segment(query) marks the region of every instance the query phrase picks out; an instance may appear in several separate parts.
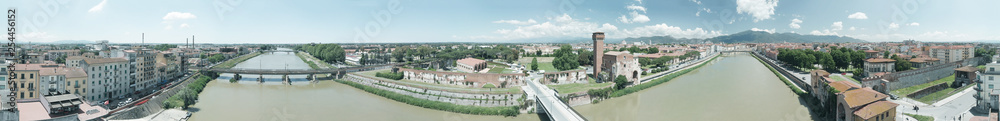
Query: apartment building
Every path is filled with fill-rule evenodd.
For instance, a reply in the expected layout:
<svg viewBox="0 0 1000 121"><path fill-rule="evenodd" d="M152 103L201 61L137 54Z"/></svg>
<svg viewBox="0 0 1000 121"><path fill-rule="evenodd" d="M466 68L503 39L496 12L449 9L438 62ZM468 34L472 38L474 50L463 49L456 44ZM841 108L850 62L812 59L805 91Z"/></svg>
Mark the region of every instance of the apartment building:
<svg viewBox="0 0 1000 121"><path fill-rule="evenodd" d="M85 92L84 99L90 101L89 103L94 103L117 98L121 98L129 94L128 90L130 81L129 70L132 66L127 59L121 58L105 58L85 54L84 56L76 56L68 57L66 60L68 67L80 68L84 70L87 76L86 82L80 82L86 85L87 88L80 92Z"/></svg>

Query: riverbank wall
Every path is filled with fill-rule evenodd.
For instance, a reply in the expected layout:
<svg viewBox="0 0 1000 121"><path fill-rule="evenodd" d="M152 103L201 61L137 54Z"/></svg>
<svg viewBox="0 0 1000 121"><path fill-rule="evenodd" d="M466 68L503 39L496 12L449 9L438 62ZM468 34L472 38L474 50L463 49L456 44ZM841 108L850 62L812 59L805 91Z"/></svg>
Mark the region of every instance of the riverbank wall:
<svg viewBox="0 0 1000 121"><path fill-rule="evenodd" d="M748 52L756 58L762 60L765 65L770 67L777 71L782 75L786 77L786 79L790 81L800 90L808 93L812 93L812 90L801 88L804 87L810 87L807 82L809 80L804 80L800 78L798 78L791 73L789 71L782 68L778 67L778 64L776 64L769 58L767 58L763 56L758 53L752 52ZM792 77L793 78L788 78L788 77Z"/></svg>

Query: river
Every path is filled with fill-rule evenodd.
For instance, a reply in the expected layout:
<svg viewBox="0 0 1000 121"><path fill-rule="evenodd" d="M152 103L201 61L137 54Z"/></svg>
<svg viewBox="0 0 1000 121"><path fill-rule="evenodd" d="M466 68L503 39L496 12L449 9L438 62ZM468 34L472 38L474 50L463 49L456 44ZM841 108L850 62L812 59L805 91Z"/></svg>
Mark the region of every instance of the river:
<svg viewBox="0 0 1000 121"><path fill-rule="evenodd" d="M629 95L606 100L599 103L573 107L590 120L757 120L811 120L807 109L800 103L795 95L765 67L748 54L735 54L722 56L699 69L679 77L672 81ZM268 120L402 120L410 121L467 120L540 120L537 114L523 114L513 117L470 115L427 109L402 103L365 92L343 84L327 81L311 84L306 83L287 85L269 81L262 84L252 81L251 75L243 75L245 80L235 84L228 81L231 74L224 74L220 78L210 83L201 94L199 102L189 109L194 112L190 120L197 121L237 120L241 121ZM234 68L293 69L309 69L308 65L304 63L292 53L277 52L272 54L263 54L239 64ZM279 81L281 76L265 76L265 78L277 78L272 81ZM296 80L303 80L301 76L289 76Z"/></svg>

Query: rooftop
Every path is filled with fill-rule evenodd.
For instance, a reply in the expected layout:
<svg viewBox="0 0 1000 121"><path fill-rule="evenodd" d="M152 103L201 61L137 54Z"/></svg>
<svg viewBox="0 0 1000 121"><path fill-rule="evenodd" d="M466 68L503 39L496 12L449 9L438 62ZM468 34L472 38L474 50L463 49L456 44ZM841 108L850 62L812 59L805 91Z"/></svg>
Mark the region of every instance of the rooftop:
<svg viewBox="0 0 1000 121"><path fill-rule="evenodd" d="M974 72L978 71L978 68L977 68L970 66L965 66L963 67L962 67L954 69L954 70L958 71L967 72Z"/></svg>
<svg viewBox="0 0 1000 121"><path fill-rule="evenodd" d="M883 113L900 105L889 101L879 101L868 105L854 112L854 116L855 114L863 119L869 119L875 116ZM892 115L896 115L894 114L889 114Z"/></svg>
<svg viewBox="0 0 1000 121"><path fill-rule="evenodd" d="M485 63L486 61L478 59L472 58L465 58L463 59L457 60L457 62L462 64L469 65L474 65L482 63Z"/></svg>
<svg viewBox="0 0 1000 121"><path fill-rule="evenodd" d="M880 58L873 58L865 60L866 62L877 63L891 62L895 62L896 61L892 59Z"/></svg>
<svg viewBox="0 0 1000 121"><path fill-rule="evenodd" d="M866 104L880 100L882 100L888 97L887 95L880 93L870 88L863 88L859 89L849 90L842 93L843 96L845 101L851 108L855 108Z"/></svg>

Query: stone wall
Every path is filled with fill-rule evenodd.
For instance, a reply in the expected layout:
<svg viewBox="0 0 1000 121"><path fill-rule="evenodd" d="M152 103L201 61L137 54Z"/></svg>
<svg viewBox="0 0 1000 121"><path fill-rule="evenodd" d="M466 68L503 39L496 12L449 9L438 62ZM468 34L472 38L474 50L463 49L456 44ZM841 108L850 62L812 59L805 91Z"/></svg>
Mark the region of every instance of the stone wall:
<svg viewBox="0 0 1000 121"><path fill-rule="evenodd" d="M889 82L886 84L885 90L877 90L875 91L886 92L893 90L904 88L912 86L926 83L940 79L954 74L954 69L966 65L973 65L980 64L981 57L978 57L954 62L932 65L927 67L904 71L890 73L880 77L875 76L862 79L864 87L872 87L877 85L871 85L879 83L868 83L868 81L874 81L884 79Z"/></svg>
<svg viewBox="0 0 1000 121"><path fill-rule="evenodd" d="M354 74L347 74L343 80L346 81L350 81L367 86L393 92L404 95L427 100L450 103L460 105L481 106L486 107L509 106L513 106L522 104L519 100L524 94L523 93L505 94L494 94L472 93L451 92L442 90L437 90L414 87L398 84L393 81L384 81Z"/></svg>
<svg viewBox="0 0 1000 121"><path fill-rule="evenodd" d="M934 93L941 90L948 88L949 84L948 86L947 83L944 83L929 87L928 87L907 95L907 97L909 97L915 99L919 99L929 94Z"/></svg>
<svg viewBox="0 0 1000 121"><path fill-rule="evenodd" d="M491 84L495 86L501 86L502 82L507 82L507 86L521 86L525 85L524 80L528 78L523 74L505 74L483 73L473 73L451 72L434 71L424 70L419 70L404 68L398 68L398 71L404 73L404 79L423 82L425 83L457 85L471 87L481 87L486 84Z"/></svg>
<svg viewBox="0 0 1000 121"><path fill-rule="evenodd" d="M553 79L557 80L558 84L579 83L588 83L586 71L585 69L580 69L578 70L573 70L557 72L548 72L544 73L544 77L543 81L540 82L544 84L551 84Z"/></svg>

